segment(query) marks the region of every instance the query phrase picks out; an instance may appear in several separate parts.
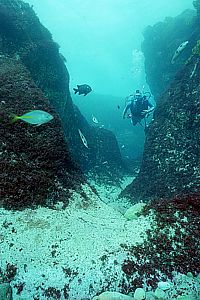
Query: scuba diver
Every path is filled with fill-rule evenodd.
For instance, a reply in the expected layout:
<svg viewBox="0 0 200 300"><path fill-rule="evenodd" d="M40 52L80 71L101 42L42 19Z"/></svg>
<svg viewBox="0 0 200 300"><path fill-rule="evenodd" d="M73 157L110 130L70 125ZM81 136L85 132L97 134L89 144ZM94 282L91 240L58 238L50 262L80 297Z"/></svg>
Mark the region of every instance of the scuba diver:
<svg viewBox="0 0 200 300"><path fill-rule="evenodd" d="M136 90L135 94L133 94L127 97L126 100L126 105L123 112L123 119L125 119L127 112L130 109L131 114L128 114L128 118L131 118L133 126L135 126L138 122L142 127L141 120L144 119L145 123L145 131L147 127L147 126L145 117L149 117L148 116L155 108L151 102L150 103L149 99L151 96L151 95L148 91L149 95L150 96L144 95L148 93L146 93L142 96L141 92L138 90Z"/></svg>

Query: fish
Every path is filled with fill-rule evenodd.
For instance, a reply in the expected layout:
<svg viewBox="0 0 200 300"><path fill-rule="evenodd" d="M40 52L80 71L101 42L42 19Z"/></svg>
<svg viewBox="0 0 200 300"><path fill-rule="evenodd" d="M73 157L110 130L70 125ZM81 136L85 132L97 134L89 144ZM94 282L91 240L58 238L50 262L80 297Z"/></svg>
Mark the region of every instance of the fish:
<svg viewBox="0 0 200 300"><path fill-rule="evenodd" d="M13 115L11 122L13 123L19 120L21 120L30 124L39 126L50 121L54 118L52 115L45 111L41 110L33 110L31 111L26 113L20 116L16 115Z"/></svg>
<svg viewBox="0 0 200 300"><path fill-rule="evenodd" d="M92 89L89 85L85 84L81 84L83 85L77 85L77 88L73 88L73 89L76 95L77 92L80 96L81 95L83 94L85 96L92 91Z"/></svg>
<svg viewBox="0 0 200 300"><path fill-rule="evenodd" d="M195 64L190 76L190 79L194 76L197 66L199 62L199 58Z"/></svg>
<svg viewBox="0 0 200 300"><path fill-rule="evenodd" d="M174 64L176 59L177 59L180 54L181 54L188 44L188 41L184 41L186 42L181 43L175 52L172 58L171 63Z"/></svg>
<svg viewBox="0 0 200 300"><path fill-rule="evenodd" d="M93 115L92 117L92 121L96 124L98 124L99 123L96 117Z"/></svg>
<svg viewBox="0 0 200 300"><path fill-rule="evenodd" d="M85 137L82 133L80 129L78 129L79 134L83 144L86 148L89 148L88 145L87 141Z"/></svg>
<svg viewBox="0 0 200 300"><path fill-rule="evenodd" d="M118 104L117 108L120 109L120 106Z"/></svg>

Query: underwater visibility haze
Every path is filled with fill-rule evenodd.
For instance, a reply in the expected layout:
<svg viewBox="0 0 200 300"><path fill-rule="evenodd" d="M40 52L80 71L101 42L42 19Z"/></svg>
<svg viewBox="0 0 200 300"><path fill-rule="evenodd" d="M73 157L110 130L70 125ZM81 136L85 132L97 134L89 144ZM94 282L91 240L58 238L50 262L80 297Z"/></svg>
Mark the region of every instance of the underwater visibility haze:
<svg viewBox="0 0 200 300"><path fill-rule="evenodd" d="M95 94L109 95L118 97L123 97L132 92L137 88L141 88L143 84L146 85L145 78L144 69L136 71L133 62L135 59L139 60L136 50L141 51L142 34L145 27L164 20L165 17L176 16L186 9L193 8L191 0L164 1L154 0L144 0L140 1L136 0L98 0L94 1L90 0L50 0L29 0L28 3L32 4L41 21L50 31L53 35L54 40L61 46L61 53L66 57L67 63L67 67L70 73L70 86L73 87L78 83L87 83L93 87ZM135 72L139 72L139 76L134 79ZM144 66L141 65L136 67L142 68Z"/></svg>
<svg viewBox="0 0 200 300"><path fill-rule="evenodd" d="M0 0L0 227L0 300L54 300L200 300L200 90L200 0L159 1L155 0Z"/></svg>
<svg viewBox="0 0 200 300"><path fill-rule="evenodd" d="M150 1L124 0L74 1L65 0L55 1L44 1L30 0L29 3L33 6L41 21L51 32L55 41L61 46L60 51L66 59L66 64L70 74L70 91L78 84L88 83L92 88L94 92L88 96L87 100L77 97L73 97L73 100L87 120L92 123L92 115L96 116L104 127L110 129L116 134L121 150L123 157L140 160L143 152L144 140L143 128L133 128L130 123L121 121L121 117L125 102L125 97L132 93L138 88L146 92L150 90L146 80L144 66L144 58L141 48L141 43L143 39L143 32L145 27L156 23L162 21L169 16L173 17L185 10L193 7L191 0L167 1ZM116 109L119 104L120 110Z"/></svg>

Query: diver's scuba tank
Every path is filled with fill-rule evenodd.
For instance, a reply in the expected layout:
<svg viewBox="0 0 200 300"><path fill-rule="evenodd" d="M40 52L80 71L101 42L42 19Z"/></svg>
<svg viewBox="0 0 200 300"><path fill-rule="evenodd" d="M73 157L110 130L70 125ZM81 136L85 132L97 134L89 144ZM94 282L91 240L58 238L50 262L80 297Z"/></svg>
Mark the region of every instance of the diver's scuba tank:
<svg viewBox="0 0 200 300"><path fill-rule="evenodd" d="M144 96L148 97L147 98L148 101L151 97L152 96L150 92L146 91L148 92L144 92L143 95Z"/></svg>
<svg viewBox="0 0 200 300"><path fill-rule="evenodd" d="M127 103L130 101L130 97L135 95L131 94L125 98L124 108L125 106L126 108Z"/></svg>

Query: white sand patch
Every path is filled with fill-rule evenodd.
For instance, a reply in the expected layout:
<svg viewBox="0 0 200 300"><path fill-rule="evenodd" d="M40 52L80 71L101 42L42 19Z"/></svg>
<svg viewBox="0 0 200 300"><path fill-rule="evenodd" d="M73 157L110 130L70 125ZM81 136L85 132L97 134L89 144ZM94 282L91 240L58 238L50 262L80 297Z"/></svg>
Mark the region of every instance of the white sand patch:
<svg viewBox="0 0 200 300"><path fill-rule="evenodd" d="M14 264L17 268L17 274L11 283L12 287L20 283L24 283L24 287L22 293L17 295L16 288L13 288L13 300L29 300L34 299L34 296L38 295L39 299L56 299L44 294L44 290L46 290L50 287L56 288L60 293L60 299L65 299L66 293L68 294L70 300L85 299L91 299L101 288L106 281L111 282L111 288L117 289L121 276L121 265L126 258L126 254L121 249L120 244L134 245L144 241L146 229L150 229L152 220L149 218L141 217L132 221L127 221L122 214L103 202L85 185L85 191L88 195L90 199L90 206L85 209L80 206L86 207L85 201L79 194L75 193L70 202L70 206L64 210L54 210L42 207L35 210L25 209L27 210L13 212L0 209L1 239L1 263L0 267L5 271L7 263Z"/></svg>
<svg viewBox="0 0 200 300"><path fill-rule="evenodd" d="M103 184L105 185L99 184L93 180L90 180L91 185L93 185L95 187L103 202L107 204L123 214L125 213L127 209L133 205L129 199L125 198L118 198L119 195L121 191L125 189L125 187L131 183L132 183L133 179L135 178L131 176L125 176L123 180L119 185L113 185Z"/></svg>

